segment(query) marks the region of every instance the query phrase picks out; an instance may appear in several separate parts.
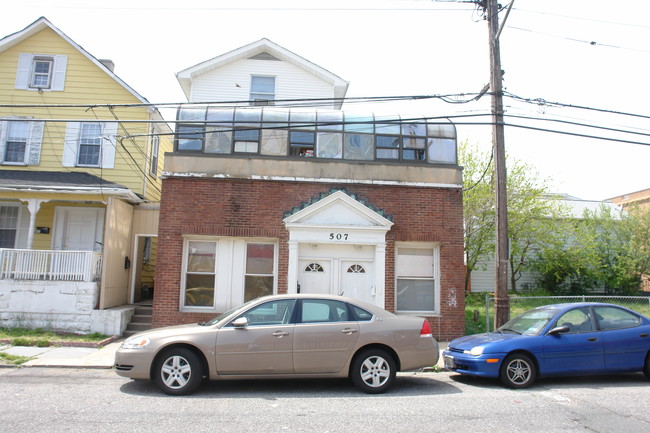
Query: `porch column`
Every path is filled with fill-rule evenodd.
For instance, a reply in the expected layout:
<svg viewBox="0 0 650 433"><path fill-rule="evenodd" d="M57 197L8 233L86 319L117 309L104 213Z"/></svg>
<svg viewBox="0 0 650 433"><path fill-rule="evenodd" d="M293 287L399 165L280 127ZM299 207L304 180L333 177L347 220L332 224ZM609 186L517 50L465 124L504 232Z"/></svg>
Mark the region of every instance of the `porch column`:
<svg viewBox="0 0 650 433"><path fill-rule="evenodd" d="M288 241L288 258L287 281L287 293L297 293L298 276L297 278L298 272L297 273L298 265L298 241Z"/></svg>
<svg viewBox="0 0 650 433"><path fill-rule="evenodd" d="M385 286L386 264L386 243L378 243L375 247L375 286L373 291L374 297L374 304L382 308L386 308L385 301Z"/></svg>
<svg viewBox="0 0 650 433"><path fill-rule="evenodd" d="M30 218L28 235L27 244L27 249L33 249L33 241L35 230L35 224L36 216L39 210L42 203L49 200L35 199L21 199L21 201L27 202L27 207L30 213Z"/></svg>

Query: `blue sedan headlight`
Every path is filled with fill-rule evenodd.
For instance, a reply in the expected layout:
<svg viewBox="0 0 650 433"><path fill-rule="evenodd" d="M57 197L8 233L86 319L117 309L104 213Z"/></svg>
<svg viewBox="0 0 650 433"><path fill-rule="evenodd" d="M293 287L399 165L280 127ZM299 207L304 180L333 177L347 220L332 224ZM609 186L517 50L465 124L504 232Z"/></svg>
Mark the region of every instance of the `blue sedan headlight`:
<svg viewBox="0 0 650 433"><path fill-rule="evenodd" d="M479 356L483 354L484 348L483 346L474 346L470 351L466 350L462 353L468 354L474 356Z"/></svg>

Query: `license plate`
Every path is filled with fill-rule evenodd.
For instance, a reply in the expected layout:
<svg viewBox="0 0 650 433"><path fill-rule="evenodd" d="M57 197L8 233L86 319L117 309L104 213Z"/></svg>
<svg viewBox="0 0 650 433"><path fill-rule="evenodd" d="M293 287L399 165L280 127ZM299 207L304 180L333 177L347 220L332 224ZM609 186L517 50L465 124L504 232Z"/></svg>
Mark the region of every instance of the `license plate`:
<svg viewBox="0 0 650 433"><path fill-rule="evenodd" d="M447 355L444 358L444 363L446 368L451 369L455 369L456 367L455 359L451 356Z"/></svg>

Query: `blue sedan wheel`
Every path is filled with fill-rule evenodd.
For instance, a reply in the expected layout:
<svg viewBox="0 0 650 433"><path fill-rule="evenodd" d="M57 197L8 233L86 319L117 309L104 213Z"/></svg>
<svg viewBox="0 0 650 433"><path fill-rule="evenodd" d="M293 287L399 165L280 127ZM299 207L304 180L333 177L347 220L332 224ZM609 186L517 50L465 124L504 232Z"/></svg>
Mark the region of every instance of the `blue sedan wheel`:
<svg viewBox="0 0 650 433"><path fill-rule="evenodd" d="M645 362L644 369L643 371L646 378L650 380L650 352L649 352L646 357Z"/></svg>
<svg viewBox="0 0 650 433"><path fill-rule="evenodd" d="M503 362L500 371L499 377L502 383L508 387L518 389L528 387L534 383L537 375L535 364L529 357L523 354L514 354L508 356Z"/></svg>

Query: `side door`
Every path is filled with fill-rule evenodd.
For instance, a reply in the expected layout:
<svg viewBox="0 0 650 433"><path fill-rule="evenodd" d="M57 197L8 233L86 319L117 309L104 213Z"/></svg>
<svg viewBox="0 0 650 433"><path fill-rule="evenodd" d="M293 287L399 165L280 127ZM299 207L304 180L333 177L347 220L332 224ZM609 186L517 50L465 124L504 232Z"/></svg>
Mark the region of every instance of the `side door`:
<svg viewBox="0 0 650 433"><path fill-rule="evenodd" d="M297 323L295 329L293 363L295 373L306 374L337 373L342 369L351 355L359 336L359 325L350 315L347 303L341 301L329 299L302 299L298 305Z"/></svg>
<svg viewBox="0 0 650 433"><path fill-rule="evenodd" d="M101 243L97 239L103 228L103 218L104 210L100 208L86 208L58 207L55 216L56 221L53 236L53 249L60 250L89 251L101 251Z"/></svg>
<svg viewBox="0 0 650 433"><path fill-rule="evenodd" d="M569 332L551 335L547 334L543 340L543 351L542 374L573 374L592 373L603 371L605 367L603 344L600 333L596 329L594 321L589 307L580 307L565 312L557 321L554 326L568 326Z"/></svg>
<svg viewBox="0 0 650 433"><path fill-rule="evenodd" d="M295 325L291 322L296 302L295 298L270 301L253 307L225 326L218 331L216 343L216 354L217 374L224 375L287 374L293 373L293 362L292 357ZM236 327L232 323L241 318L246 318L248 323L244 326Z"/></svg>
<svg viewBox="0 0 650 433"><path fill-rule="evenodd" d="M602 337L604 350L605 366L608 371L640 371L643 367L650 343L650 329L640 326L642 322L640 317L620 308L605 306L595 306L594 310Z"/></svg>

